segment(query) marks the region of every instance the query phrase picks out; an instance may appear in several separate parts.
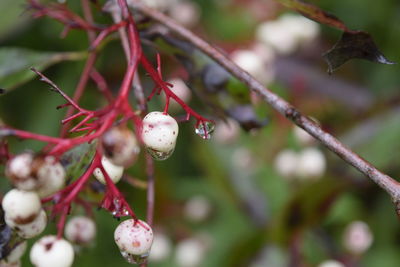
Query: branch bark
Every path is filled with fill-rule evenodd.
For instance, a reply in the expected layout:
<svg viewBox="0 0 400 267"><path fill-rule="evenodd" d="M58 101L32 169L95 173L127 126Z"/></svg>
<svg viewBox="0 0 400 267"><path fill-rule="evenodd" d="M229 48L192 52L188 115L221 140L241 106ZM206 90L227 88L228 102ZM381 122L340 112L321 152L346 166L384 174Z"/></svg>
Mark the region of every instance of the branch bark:
<svg viewBox="0 0 400 267"><path fill-rule="evenodd" d="M380 171L367 161L344 145L336 138L324 130L310 118L304 115L292 105L271 91L245 71L232 62L224 53L193 33L162 13L147 7L139 0L133 0L134 4L134 8L145 15L162 24L192 44L213 59L234 76L245 84L251 90L259 94L265 102L269 103L273 108L321 142L325 146L359 171L368 177L388 193L391 197L394 203L398 206L400 202L400 184L394 179Z"/></svg>

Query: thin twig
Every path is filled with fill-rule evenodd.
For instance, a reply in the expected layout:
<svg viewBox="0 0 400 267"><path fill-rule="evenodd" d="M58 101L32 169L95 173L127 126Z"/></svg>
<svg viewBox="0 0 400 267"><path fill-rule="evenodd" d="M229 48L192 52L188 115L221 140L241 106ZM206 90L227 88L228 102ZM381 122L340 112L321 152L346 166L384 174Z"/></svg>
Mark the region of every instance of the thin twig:
<svg viewBox="0 0 400 267"><path fill-rule="evenodd" d="M249 74L235 64L222 52L185 28L181 26L173 20L160 12L147 7L140 1L134 0L134 8L149 17L159 22L188 41L193 45L216 61L229 72L245 84L251 90L257 93L276 110L284 116L292 121L297 125L302 128L345 161L367 176L388 193L396 204L400 202L400 184L395 180L389 176L381 172L370 163L348 148L332 135L325 131L317 124L286 101L268 89Z"/></svg>
<svg viewBox="0 0 400 267"><path fill-rule="evenodd" d="M74 94L73 99L77 104L82 96L85 89L88 81L90 77L90 74L93 68L97 58L97 54L95 50L90 51L82 73L79 81L77 85ZM82 3L82 7L84 12L85 20L92 24L94 23L93 18L88 0L84 0ZM61 137L65 137L68 132L69 122L62 126L60 134ZM93 31L89 30L88 33L88 38L91 45L96 36ZM72 107L69 107L66 113L65 118L70 117L73 113Z"/></svg>

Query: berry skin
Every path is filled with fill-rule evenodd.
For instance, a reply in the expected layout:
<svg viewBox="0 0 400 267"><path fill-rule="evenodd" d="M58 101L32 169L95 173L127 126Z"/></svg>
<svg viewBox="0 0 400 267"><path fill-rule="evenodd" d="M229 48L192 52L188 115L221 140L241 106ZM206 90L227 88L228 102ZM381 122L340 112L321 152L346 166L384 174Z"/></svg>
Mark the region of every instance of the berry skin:
<svg viewBox="0 0 400 267"><path fill-rule="evenodd" d="M33 265L37 267L68 267L72 265L74 258L74 251L72 245L67 241L63 239L57 239L57 237L52 235L48 235L43 237L36 242L33 246L30 252L30 259Z"/></svg>
<svg viewBox="0 0 400 267"><path fill-rule="evenodd" d="M240 127L238 123L234 120L230 119L227 119L226 122L222 122L217 124L216 125L214 133L214 140L219 143L225 145L234 143L238 138L240 133Z"/></svg>
<svg viewBox="0 0 400 267"><path fill-rule="evenodd" d="M142 138L145 145L149 153L156 159L160 160L164 160L168 158L174 151L179 129L178 125L175 119L167 114L160 112L151 112L144 117L143 121Z"/></svg>
<svg viewBox="0 0 400 267"><path fill-rule="evenodd" d="M326 160L324 155L321 151L316 148L311 147L302 150L299 155L297 171L298 176L302 178L317 178L321 177L324 173L326 169Z"/></svg>
<svg viewBox="0 0 400 267"><path fill-rule="evenodd" d="M9 161L6 168L6 174L9 178L15 187L21 190L31 191L35 190L38 191L39 195L43 197L50 195L54 193L63 187L65 180L65 172L62 166L54 157L50 156L43 157L39 156L34 157L33 153L27 152L16 156Z"/></svg>
<svg viewBox="0 0 400 267"><path fill-rule="evenodd" d="M357 255L360 255L369 249L372 244L373 240L373 234L368 226L365 222L361 221L354 221L347 226L344 234L343 239L344 247L350 252Z"/></svg>
<svg viewBox="0 0 400 267"><path fill-rule="evenodd" d="M15 223L20 225L31 223L38 216L41 209L41 203L38 195L34 192L24 191L16 189L12 189L5 195L2 202L2 206L4 210L7 217Z"/></svg>
<svg viewBox="0 0 400 267"><path fill-rule="evenodd" d="M96 226L93 220L85 216L75 216L68 221L65 228L65 236L70 242L81 245L87 245L91 243L94 239L96 235Z"/></svg>
<svg viewBox="0 0 400 267"><path fill-rule="evenodd" d="M34 237L39 235L43 232L46 227L47 223L47 216L44 210L42 209L37 217L31 222L27 224L18 224L9 218L8 217L6 213L5 217L5 221L7 225L14 229L19 236L25 239L33 238Z"/></svg>
<svg viewBox="0 0 400 267"><path fill-rule="evenodd" d="M277 172L282 176L286 178L291 178L296 176L298 167L299 157L298 153L296 151L289 149L285 149L281 151L277 154L277 155L274 162L274 166Z"/></svg>
<svg viewBox="0 0 400 267"><path fill-rule="evenodd" d="M37 185L37 181L31 176L32 168L32 163L34 158L33 154L29 152L25 152L14 157L7 162L6 169L5 171L6 175L11 181L14 186L22 190L34 190Z"/></svg>
<svg viewBox="0 0 400 267"><path fill-rule="evenodd" d="M107 131L103 136L102 141L102 145L104 153L111 162L115 165L122 166L126 168L130 166L135 162L140 151L140 147L136 137L132 131L126 127L121 126L119 127L114 127Z"/></svg>
<svg viewBox="0 0 400 267"><path fill-rule="evenodd" d="M153 233L151 228L143 221L139 221L135 224L134 219L130 219L124 221L119 224L114 233L114 239L122 254L124 252L133 255L141 255L148 254L150 250L153 240Z"/></svg>
<svg viewBox="0 0 400 267"><path fill-rule="evenodd" d="M114 184L118 182L121 178L123 174L124 170L124 168L120 166L114 165L109 159L104 156L103 155L101 162L105 170ZM104 176L100 168L96 168L93 173L97 180L101 182L102 184L106 184L106 181Z"/></svg>
<svg viewBox="0 0 400 267"><path fill-rule="evenodd" d="M41 159L41 163L38 169L36 174L38 182L37 188L36 190L40 197L45 197L53 194L59 190L64 186L65 182L66 173L63 167L53 156L47 156Z"/></svg>

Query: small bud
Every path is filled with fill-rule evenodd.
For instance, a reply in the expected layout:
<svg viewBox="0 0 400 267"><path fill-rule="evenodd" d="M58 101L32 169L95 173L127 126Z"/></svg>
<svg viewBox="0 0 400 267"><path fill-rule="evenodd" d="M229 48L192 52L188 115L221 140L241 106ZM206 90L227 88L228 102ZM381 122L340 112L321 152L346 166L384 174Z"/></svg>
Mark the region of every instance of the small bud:
<svg viewBox="0 0 400 267"><path fill-rule="evenodd" d="M138 143L137 138L131 130L124 126L120 126L118 127L114 127L109 130L103 135L102 140L102 144L104 151L105 156L115 165L122 166L126 168L132 165L136 160L140 151L140 147Z"/></svg>
<svg viewBox="0 0 400 267"><path fill-rule="evenodd" d="M143 122L142 138L145 145L148 151L155 159L160 160L164 160L168 158L174 151L179 129L176 120L172 117L167 114L160 112L151 112L144 117Z"/></svg>
<svg viewBox="0 0 400 267"><path fill-rule="evenodd" d="M115 165L111 163L109 159L104 156L103 155L101 162L104 169L114 184L118 182L121 178L123 174L124 170L124 168L120 166ZM97 180L106 185L106 181L102 171L101 172L100 168L96 168L93 173L93 174Z"/></svg>
<svg viewBox="0 0 400 267"><path fill-rule="evenodd" d="M7 225L14 229L19 236L25 239L27 239L35 237L39 235L43 232L46 227L47 223L47 216L44 210L42 209L37 217L31 222L27 224L19 224L15 222L8 217L7 212L5 215L5 221Z"/></svg>
<svg viewBox="0 0 400 267"><path fill-rule="evenodd" d="M30 223L35 220L39 213L41 209L41 203L39 198L37 194L33 192L19 190L17 189L12 189L5 195L2 202L2 206L5 212L6 216L16 224L26 224Z"/></svg>
<svg viewBox="0 0 400 267"><path fill-rule="evenodd" d="M145 222L140 220L135 223L134 219L130 219L124 221L119 224L114 233L114 239L122 254L123 253L127 253L130 255L147 257L150 251L151 246L153 241L153 233L151 227Z"/></svg>
<svg viewBox="0 0 400 267"><path fill-rule="evenodd" d="M96 226L93 220L88 217L84 216L75 216L68 221L65 228L65 237L71 242L80 245L87 245L91 243L94 239L96 235Z"/></svg>
<svg viewBox="0 0 400 267"><path fill-rule="evenodd" d="M33 265L37 267L68 267L72 265L74 258L74 253L72 245L67 241L63 239L59 239L55 236L49 235L43 237L36 242L33 246L30 252L30 259Z"/></svg>

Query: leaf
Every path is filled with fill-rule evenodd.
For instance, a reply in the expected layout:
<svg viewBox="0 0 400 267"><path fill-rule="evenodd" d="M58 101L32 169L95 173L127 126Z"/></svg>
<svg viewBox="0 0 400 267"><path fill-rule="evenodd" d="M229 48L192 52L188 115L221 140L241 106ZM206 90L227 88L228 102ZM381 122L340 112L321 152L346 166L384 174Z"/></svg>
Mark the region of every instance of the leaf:
<svg viewBox="0 0 400 267"><path fill-rule="evenodd" d="M368 60L374 62L385 64L396 64L388 59L381 53L371 36L367 32L359 31L357 32L344 32L340 40L335 44L333 48L324 54L323 57L326 61L328 65L328 71L330 74L339 67L351 59L363 59Z"/></svg>
<svg viewBox="0 0 400 267"><path fill-rule="evenodd" d="M93 142L89 144L85 143L78 146L63 154L60 160L66 171L67 180L69 181L73 179L81 176L88 166L92 160L94 156L96 149L97 142Z"/></svg>
<svg viewBox="0 0 400 267"><path fill-rule="evenodd" d="M240 105L233 107L232 108L228 110L228 114L239 123L244 130L249 131L253 129L258 129L263 127L268 124L269 120L268 119L260 120L255 113L254 110L252 106L248 104L249 105Z"/></svg>
<svg viewBox="0 0 400 267"><path fill-rule="evenodd" d="M48 52L36 51L23 48L11 47L0 47L0 87L5 89L6 92L31 79L36 76L30 69L31 66L41 71L46 68L61 61L68 60L78 60L82 59L86 56L86 52Z"/></svg>
<svg viewBox="0 0 400 267"><path fill-rule="evenodd" d="M3 11L1 16L0 31L0 40L4 39L9 33L16 32L16 28L20 27L20 26L28 21L29 16L21 16L24 10L24 4L27 2L24 0L0 0L0 10Z"/></svg>
<svg viewBox="0 0 400 267"><path fill-rule="evenodd" d="M362 31L355 31L350 29L338 18L314 5L298 0L275 0L287 7L297 11L306 17L318 22L335 28L343 31L341 38L335 45L334 47L322 55L328 64L328 73L332 74L334 70L338 68L346 62L352 59L363 59L384 64L395 64L395 62L390 61L382 54L373 40L372 36L366 32Z"/></svg>
<svg viewBox="0 0 400 267"><path fill-rule="evenodd" d="M324 11L318 7L314 5L298 0L276 0L283 5L300 13L306 17L313 20L326 25L339 29L343 31L351 31L342 21L335 16L329 13Z"/></svg>

